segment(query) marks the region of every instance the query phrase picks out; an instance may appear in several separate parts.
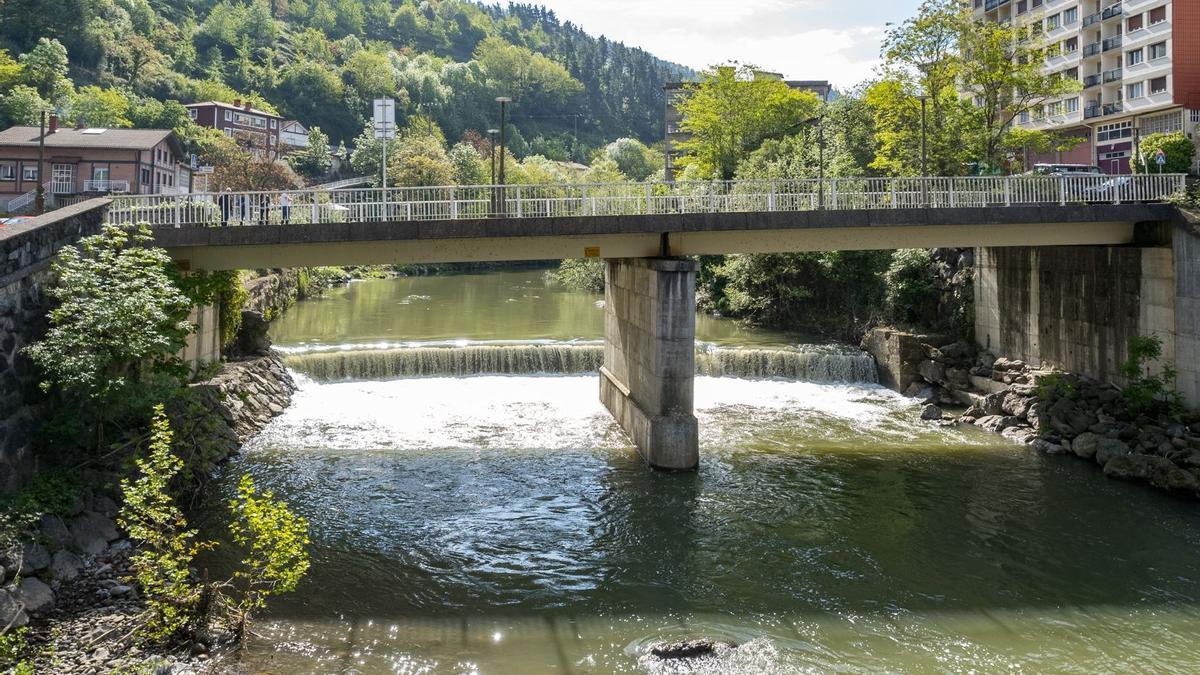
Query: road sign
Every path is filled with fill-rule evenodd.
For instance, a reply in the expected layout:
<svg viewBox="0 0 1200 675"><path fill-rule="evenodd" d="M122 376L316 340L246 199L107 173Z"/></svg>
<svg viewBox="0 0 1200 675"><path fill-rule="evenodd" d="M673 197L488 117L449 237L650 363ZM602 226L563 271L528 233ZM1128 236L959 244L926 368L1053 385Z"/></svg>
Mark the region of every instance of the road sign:
<svg viewBox="0 0 1200 675"><path fill-rule="evenodd" d="M194 171L198 169L198 156L195 154L190 154L190 168Z"/></svg>
<svg viewBox="0 0 1200 675"><path fill-rule="evenodd" d="M395 111L395 99L387 98L374 99L374 112L373 116L374 130L374 135L376 139L385 140L390 140L395 138L396 134Z"/></svg>
<svg viewBox="0 0 1200 675"><path fill-rule="evenodd" d="M1157 151L1155 160L1158 165L1161 166L1165 165L1167 162L1167 156L1164 150L1160 148Z"/></svg>
<svg viewBox="0 0 1200 675"><path fill-rule="evenodd" d="M208 165L204 166L200 166L195 168L195 173L198 175L210 175L214 173L214 166Z"/></svg>

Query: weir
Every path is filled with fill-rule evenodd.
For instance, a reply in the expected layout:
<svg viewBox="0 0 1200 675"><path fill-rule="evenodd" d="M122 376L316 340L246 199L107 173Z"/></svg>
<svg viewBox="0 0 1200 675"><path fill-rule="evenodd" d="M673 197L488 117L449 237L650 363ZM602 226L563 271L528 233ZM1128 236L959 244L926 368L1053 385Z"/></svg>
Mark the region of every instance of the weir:
<svg viewBox="0 0 1200 675"><path fill-rule="evenodd" d="M693 261L667 258L607 259L605 272L606 290L604 361L600 371L600 396L603 403L632 440L651 467L670 470L692 470L699 465L698 423L694 413L695 338L695 283L699 265Z"/></svg>

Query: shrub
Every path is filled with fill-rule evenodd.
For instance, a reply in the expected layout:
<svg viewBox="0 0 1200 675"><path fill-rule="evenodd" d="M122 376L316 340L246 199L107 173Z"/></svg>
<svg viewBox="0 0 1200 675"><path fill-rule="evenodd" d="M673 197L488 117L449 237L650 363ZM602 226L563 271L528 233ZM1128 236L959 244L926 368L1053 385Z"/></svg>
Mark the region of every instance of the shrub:
<svg viewBox="0 0 1200 675"><path fill-rule="evenodd" d="M937 293L934 283L931 253L929 249L903 249L895 251L884 277L886 288L886 304L889 316L894 321L902 323L930 323L936 318L937 306Z"/></svg>
<svg viewBox="0 0 1200 675"><path fill-rule="evenodd" d="M136 462L140 476L135 480L123 479L121 483L124 500L118 522L140 546L130 560L134 576L147 603L147 618L141 630L148 641L165 642L196 626L203 589L191 578L190 567L197 553L211 545L197 541L197 531L187 527L187 521L170 492L170 483L183 468L183 462L171 451L172 434L162 405L155 407L152 437L147 457Z"/></svg>
<svg viewBox="0 0 1200 675"><path fill-rule="evenodd" d="M568 259L561 262L559 268L548 273L553 280L571 289L587 291L602 292L605 287L605 264L602 259L595 258L591 259Z"/></svg>
<svg viewBox="0 0 1200 675"><path fill-rule="evenodd" d="M1168 162L1162 167L1162 173L1190 173L1196 150L1194 143L1182 132L1150 134L1141 139L1139 147L1144 163L1141 158L1135 157L1130 162L1132 170L1136 173L1159 173L1159 168L1155 160L1158 150L1164 150Z"/></svg>
<svg viewBox="0 0 1200 675"><path fill-rule="evenodd" d="M1152 374L1151 366L1162 358L1162 340L1157 336L1136 336L1130 338L1128 345L1128 359L1120 365L1120 372L1127 380L1127 384L1123 391L1125 401L1131 413L1137 415L1176 411L1182 407L1181 397L1174 389L1176 371L1169 366L1163 366L1158 374Z"/></svg>

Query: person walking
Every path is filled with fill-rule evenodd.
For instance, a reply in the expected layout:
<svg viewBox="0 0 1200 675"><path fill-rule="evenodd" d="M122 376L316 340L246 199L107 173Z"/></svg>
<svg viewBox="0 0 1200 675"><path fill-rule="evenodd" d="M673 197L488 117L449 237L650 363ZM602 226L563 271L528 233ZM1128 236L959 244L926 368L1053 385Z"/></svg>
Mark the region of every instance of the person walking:
<svg viewBox="0 0 1200 675"><path fill-rule="evenodd" d="M290 192L285 191L280 194L279 202L281 210L281 222L286 225L290 223L291 199Z"/></svg>
<svg viewBox="0 0 1200 675"><path fill-rule="evenodd" d="M230 188L226 187L224 191L218 196L218 204L221 215L221 227L228 227L232 209L232 197Z"/></svg>

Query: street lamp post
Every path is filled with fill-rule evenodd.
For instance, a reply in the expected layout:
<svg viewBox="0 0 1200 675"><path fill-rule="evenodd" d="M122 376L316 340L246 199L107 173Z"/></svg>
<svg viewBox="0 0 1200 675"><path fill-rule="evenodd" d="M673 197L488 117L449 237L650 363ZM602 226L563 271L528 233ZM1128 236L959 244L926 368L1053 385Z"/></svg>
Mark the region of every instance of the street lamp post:
<svg viewBox="0 0 1200 675"><path fill-rule="evenodd" d="M508 97L501 96L495 99L500 105L500 124L499 133L500 145L499 168L499 189L498 193L499 199L499 215L502 217L506 215L505 174L506 132L506 126L507 104L513 100Z"/></svg>
<svg viewBox="0 0 1200 675"><path fill-rule="evenodd" d="M490 201L491 205L490 214L494 216L496 213L496 197L495 190L497 177L496 154L496 137L499 133L498 129L493 128L487 130L489 138L489 149L491 173L490 186Z"/></svg>
<svg viewBox="0 0 1200 675"><path fill-rule="evenodd" d="M928 205L927 192L927 179L928 174L927 167L927 103L928 97L924 95L920 96L921 106L921 178L922 200L922 206Z"/></svg>

